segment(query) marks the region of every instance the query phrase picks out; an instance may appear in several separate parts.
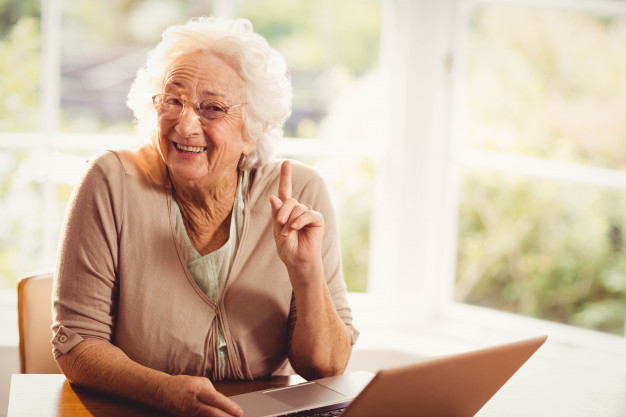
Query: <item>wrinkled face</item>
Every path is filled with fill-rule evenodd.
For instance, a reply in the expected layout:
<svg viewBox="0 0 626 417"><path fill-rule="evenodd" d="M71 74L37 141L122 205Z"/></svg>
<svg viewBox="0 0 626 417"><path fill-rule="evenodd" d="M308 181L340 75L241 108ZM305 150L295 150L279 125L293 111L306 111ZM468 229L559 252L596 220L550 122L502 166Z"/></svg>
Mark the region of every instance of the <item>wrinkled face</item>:
<svg viewBox="0 0 626 417"><path fill-rule="evenodd" d="M230 108L224 117L210 121L202 118L197 114L193 104L207 99L228 106L241 104L243 99L244 82L232 67L222 58L208 52L198 51L177 58L169 70L164 81L163 92L173 94L186 103L181 114L177 117L165 117L160 113L158 117L158 143L161 155L175 182L189 182L193 184L216 185L222 179L236 174L237 165L241 155L247 155L254 149L254 143L245 140L241 106Z"/></svg>

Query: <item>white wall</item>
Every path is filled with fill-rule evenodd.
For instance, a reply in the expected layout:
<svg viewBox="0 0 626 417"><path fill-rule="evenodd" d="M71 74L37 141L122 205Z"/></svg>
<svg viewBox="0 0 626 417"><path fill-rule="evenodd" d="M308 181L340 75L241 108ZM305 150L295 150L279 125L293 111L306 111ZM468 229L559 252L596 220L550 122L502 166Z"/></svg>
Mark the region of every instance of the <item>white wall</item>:
<svg viewBox="0 0 626 417"><path fill-rule="evenodd" d="M7 413L10 388L10 383L11 375L19 372L19 354L17 346L13 345L14 346L0 346L0 416L4 417Z"/></svg>
<svg viewBox="0 0 626 417"><path fill-rule="evenodd" d="M9 395L11 374L20 373L18 343L17 310L17 295L16 290L2 290L0 293L0 417L6 416L8 407L8 401Z"/></svg>

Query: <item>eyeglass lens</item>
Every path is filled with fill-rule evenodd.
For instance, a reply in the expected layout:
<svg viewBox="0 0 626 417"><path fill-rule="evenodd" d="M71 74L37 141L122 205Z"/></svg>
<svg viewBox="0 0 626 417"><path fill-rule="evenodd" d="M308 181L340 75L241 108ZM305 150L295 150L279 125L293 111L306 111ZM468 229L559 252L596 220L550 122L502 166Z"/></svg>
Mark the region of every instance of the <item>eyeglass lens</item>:
<svg viewBox="0 0 626 417"><path fill-rule="evenodd" d="M192 105L200 117L209 120L213 120L225 117L229 109L222 104L208 99L202 100L194 105L194 103L186 102L177 96L168 94L155 95L153 99L156 109L162 117L169 119L177 118L183 111L185 105Z"/></svg>

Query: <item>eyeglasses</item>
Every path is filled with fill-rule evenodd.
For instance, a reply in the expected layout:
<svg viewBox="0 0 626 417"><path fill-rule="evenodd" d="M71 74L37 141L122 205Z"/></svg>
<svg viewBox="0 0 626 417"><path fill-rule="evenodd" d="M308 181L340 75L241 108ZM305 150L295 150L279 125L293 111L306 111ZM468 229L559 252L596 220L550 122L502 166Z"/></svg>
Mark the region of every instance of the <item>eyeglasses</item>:
<svg viewBox="0 0 626 417"><path fill-rule="evenodd" d="M222 103L209 99L205 99L195 103L184 100L176 95L168 93L162 93L153 96L152 99L155 108L160 116L167 119L175 119L179 117L187 104L192 105L196 113L200 116L200 120L205 122L212 121L225 117L228 113L230 109L244 105L242 104L227 106Z"/></svg>

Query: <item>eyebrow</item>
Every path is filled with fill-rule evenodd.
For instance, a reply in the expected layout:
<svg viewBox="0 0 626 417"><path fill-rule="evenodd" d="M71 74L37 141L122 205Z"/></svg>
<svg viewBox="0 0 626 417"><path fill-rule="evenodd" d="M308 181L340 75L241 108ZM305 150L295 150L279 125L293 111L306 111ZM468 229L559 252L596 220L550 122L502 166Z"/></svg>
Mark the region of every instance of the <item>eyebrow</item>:
<svg viewBox="0 0 626 417"><path fill-rule="evenodd" d="M205 90L200 92L200 96L203 97L221 98L222 99L226 98L226 96L225 95L221 93L215 92L209 90Z"/></svg>
<svg viewBox="0 0 626 417"><path fill-rule="evenodd" d="M184 82L180 81L175 80L177 79L172 79L171 77L167 77L164 83L164 88L172 87L179 88L185 88L185 86Z"/></svg>
<svg viewBox="0 0 626 417"><path fill-rule="evenodd" d="M207 98L224 101L230 98L226 94L218 92L211 90L201 90L198 95L199 98ZM168 88L182 89L187 89L187 84L179 79L173 78L169 78L166 82L164 88L166 91Z"/></svg>
<svg viewBox="0 0 626 417"><path fill-rule="evenodd" d="M200 92L199 96L206 97L220 98L222 99L227 98L225 94L217 92L210 90L204 90ZM180 81L172 81L169 85L174 87L177 88L182 89L186 88L186 84Z"/></svg>

